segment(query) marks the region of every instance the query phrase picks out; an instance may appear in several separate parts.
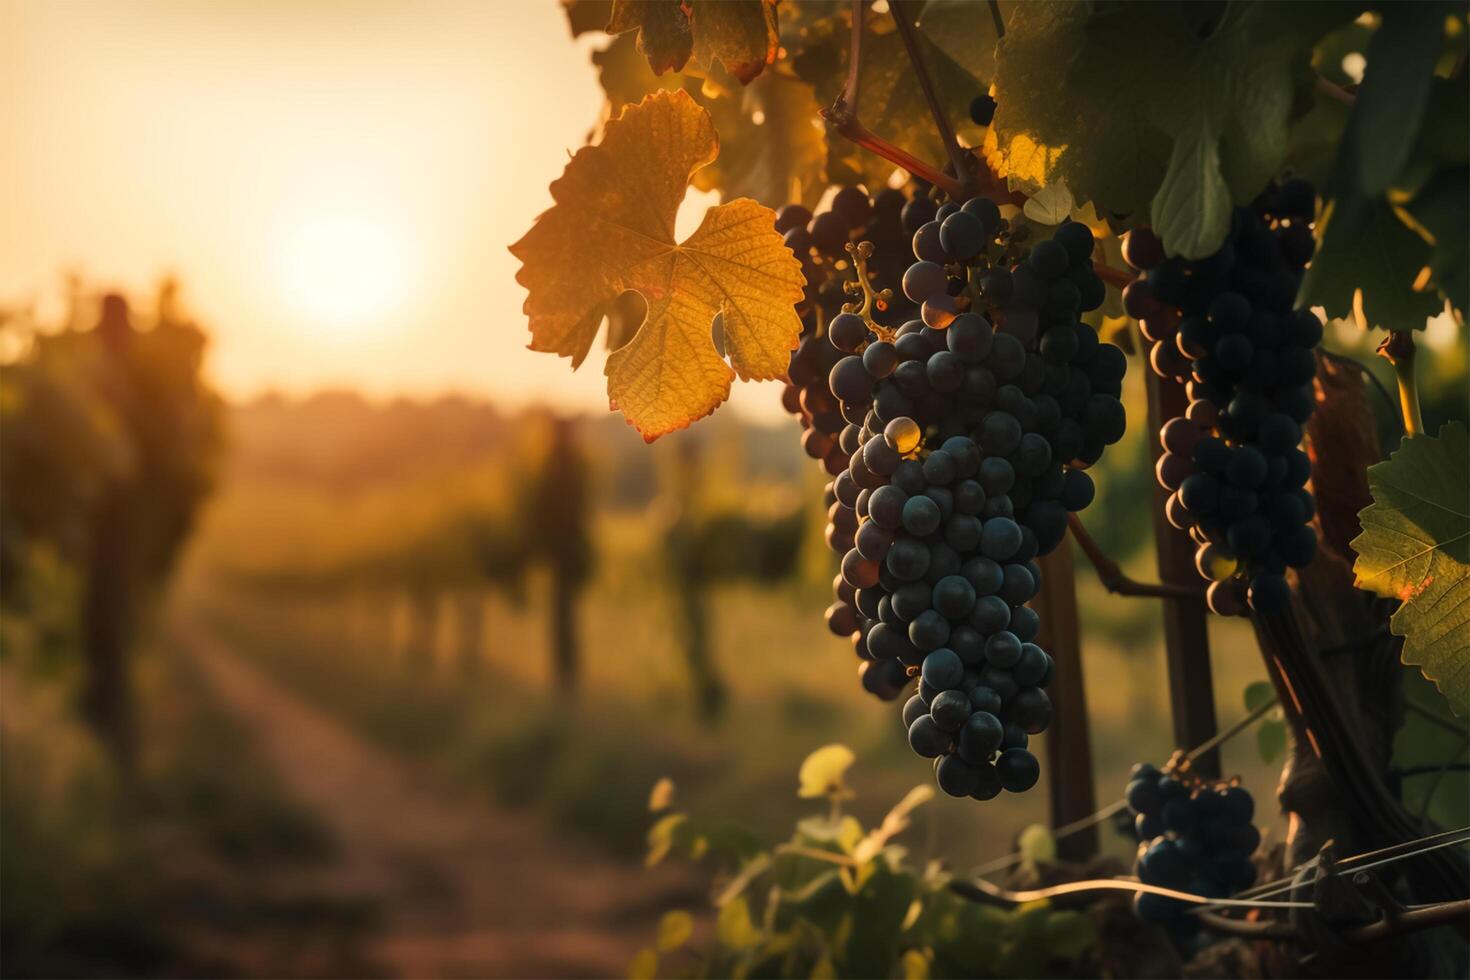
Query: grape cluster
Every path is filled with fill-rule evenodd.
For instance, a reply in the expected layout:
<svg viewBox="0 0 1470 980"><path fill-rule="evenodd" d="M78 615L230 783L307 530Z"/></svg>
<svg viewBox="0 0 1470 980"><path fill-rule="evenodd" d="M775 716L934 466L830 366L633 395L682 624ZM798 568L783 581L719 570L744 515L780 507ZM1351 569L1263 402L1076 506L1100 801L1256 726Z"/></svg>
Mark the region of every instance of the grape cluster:
<svg viewBox="0 0 1470 980"><path fill-rule="evenodd" d="M1066 223L1048 240L1025 249L1024 223L1007 224L993 201L978 197L962 206L946 202L930 216L914 208L913 262L901 278L904 293L922 314L892 332L851 309L831 318L825 337L842 355L829 371L829 389L847 422L837 440L849 463L832 482L827 541L843 558L827 622L835 634L853 637L864 688L882 699L894 700L917 674L919 688L902 710L910 745L918 755L935 759L937 782L949 794L990 800L1003 789L1019 793L1036 784L1040 765L1026 744L1051 721L1052 658L1034 641L1041 623L1028 603L1041 586L1037 557L1053 550L1065 534L1067 515L1090 504L1095 488L1085 469L1124 434L1125 416L1119 397L1126 359L1078 318L1103 302L1104 289L1091 264L1094 239L1086 225Z"/></svg>
<svg viewBox="0 0 1470 980"><path fill-rule="evenodd" d="M1179 771L1161 771L1147 763L1135 766L1125 792L1129 808L1135 816L1135 832L1140 844L1135 872L1140 881L1212 898L1226 898L1255 884L1257 872L1251 858L1262 840L1253 822L1254 806L1252 795L1238 784L1224 783L1207 784ZM1198 925L1196 919L1182 914L1193 906L1188 902L1142 891L1135 896L1134 910L1143 921L1169 926L1187 935Z"/></svg>
<svg viewBox="0 0 1470 980"><path fill-rule="evenodd" d="M1322 338L1322 324L1310 310L1292 310L1302 273L1313 252L1314 189L1306 181L1292 180L1268 190L1251 207L1236 209L1229 238L1216 254L1201 260L1166 259L1159 239L1147 227L1131 231L1124 242L1124 260L1143 273L1124 290L1124 303L1153 344L1149 361L1157 375L1186 382L1191 403L1185 415L1164 424L1157 478L1171 494L1165 511L1173 526L1188 530L1198 545L1196 563L1201 575L1212 582L1208 594L1210 607L1221 615L1282 611L1290 601L1284 570L1309 565L1316 551L1313 496L1306 488L1311 463L1298 444L1314 406L1315 347Z"/></svg>
<svg viewBox="0 0 1470 980"><path fill-rule="evenodd" d="M800 204L786 204L777 214L775 226L802 265L807 285L799 310L804 324L798 348L793 354L782 396L784 408L800 419L803 427L803 448L809 456L823 462L832 476L848 466L848 455L834 453L837 436L845 423L827 385L828 374L842 354L825 340L824 324L850 300L855 257L847 248L855 241L872 242L863 270L876 291L888 293L871 312L876 323L897 325L913 315L915 307L889 287L897 286L906 264L903 258L907 251L906 215L935 206L920 194L912 199L902 190L887 187L871 198L859 187L845 187L831 195L828 209L815 214Z"/></svg>

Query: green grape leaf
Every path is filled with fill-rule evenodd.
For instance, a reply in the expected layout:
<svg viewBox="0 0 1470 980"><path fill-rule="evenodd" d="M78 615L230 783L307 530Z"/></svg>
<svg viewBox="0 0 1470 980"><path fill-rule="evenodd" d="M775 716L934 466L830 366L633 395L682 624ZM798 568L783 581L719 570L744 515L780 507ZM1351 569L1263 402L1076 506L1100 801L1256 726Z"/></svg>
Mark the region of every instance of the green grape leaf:
<svg viewBox="0 0 1470 980"><path fill-rule="evenodd" d="M1384 193L1394 182L1408 160L1428 104L1436 61L1440 52L1446 15L1454 9L1454 4L1422 2L1386 5L1381 12L1382 22L1367 44L1366 68L1344 139L1343 160L1352 170L1351 184L1359 192L1372 197Z"/></svg>
<svg viewBox="0 0 1470 980"><path fill-rule="evenodd" d="M942 51L977 79L987 83L995 74L995 47L998 39L990 5L972 0L927 0L920 11L917 27ZM1017 4L1012 0L999 4L1003 23L1008 23Z"/></svg>
<svg viewBox="0 0 1470 980"><path fill-rule="evenodd" d="M1359 514L1363 532L1351 543L1358 556L1354 566L1357 586L1402 601L1390 624L1393 633L1405 637L1403 661L1417 666L1440 690L1458 716L1470 715L1470 436L1462 422L1443 425L1437 437L1422 435L1407 438L1391 458L1368 469L1369 485L1374 502Z"/></svg>
<svg viewBox="0 0 1470 980"><path fill-rule="evenodd" d="M707 112L682 91L653 93L608 124L601 143L579 149L550 189L555 203L510 250L522 263L516 279L529 291L524 306L530 320L531 348L572 358L574 368L586 358L610 303L623 292L634 289L647 301L647 315L631 339L609 354L605 370L610 400L649 442L709 414L728 398L733 378L765 380L784 377L802 326L794 308L804 284L799 262L774 230L774 212L746 198L709 208L699 228L682 243L674 239L674 219L692 173L717 157L719 143ZM715 316L721 317L724 357L711 339Z"/></svg>
<svg viewBox="0 0 1470 980"><path fill-rule="evenodd" d="M1069 959L1077 957L1091 947L1097 937L1097 927L1091 917L1075 910L1057 910L1047 917L1044 926L1046 941L1054 956Z"/></svg>
<svg viewBox="0 0 1470 980"><path fill-rule="evenodd" d="M1470 167L1462 166L1442 171L1429 180L1406 209L1427 236L1432 246L1429 264L1431 274L1429 283L1463 315L1470 303L1470 235Z"/></svg>
<svg viewBox="0 0 1470 980"><path fill-rule="evenodd" d="M1259 723L1257 731L1257 747L1259 755L1264 763L1273 764L1284 755L1287 745L1287 729L1284 721L1273 719L1265 719Z"/></svg>
<svg viewBox="0 0 1470 980"><path fill-rule="evenodd" d="M1318 224L1318 250L1303 279L1298 301L1306 306L1323 306L1330 320L1354 317L1355 308L1360 307L1366 326L1395 330L1422 330L1428 318L1440 312L1443 304L1433 293L1414 288L1431 255L1428 243L1404 222L1387 201L1354 197L1332 203Z"/></svg>
<svg viewBox="0 0 1470 980"><path fill-rule="evenodd" d="M871 971L871 964L890 964L898 957L899 937L910 907L918 891L918 882L912 874L897 873L880 862L866 866L873 870L850 903L851 933L844 945L839 960L847 976L863 975Z"/></svg>
<svg viewBox="0 0 1470 980"><path fill-rule="evenodd" d="M1268 681L1256 681L1248 685L1243 692L1243 699L1247 712L1252 712L1273 701L1276 697L1275 687Z"/></svg>
<svg viewBox="0 0 1470 980"><path fill-rule="evenodd" d="M998 47L992 165L1021 185L1044 186L1060 178L1080 197L1117 213L1150 212L1168 251L1195 259L1215 251L1228 233L1230 206L1250 201L1283 164L1297 98L1310 85L1307 69L1312 43L1335 24L1352 19L1357 11L1351 5L1332 3L1275 3L1107 5L1060 3L1019 4Z"/></svg>

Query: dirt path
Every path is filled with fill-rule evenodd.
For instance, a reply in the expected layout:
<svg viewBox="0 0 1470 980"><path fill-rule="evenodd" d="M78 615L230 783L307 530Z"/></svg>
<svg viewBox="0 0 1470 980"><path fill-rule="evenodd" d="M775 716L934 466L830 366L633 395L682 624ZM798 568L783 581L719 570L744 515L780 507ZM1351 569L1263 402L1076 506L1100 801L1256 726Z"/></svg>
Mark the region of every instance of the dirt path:
<svg viewBox="0 0 1470 980"><path fill-rule="evenodd" d="M384 927L367 954L405 977L622 976L633 953L651 939L659 911L688 893L679 880L614 861L576 842L552 837L527 817L499 812L480 801L459 798L307 704L237 656L196 621L177 625L181 646L193 657L223 704L253 732L290 791L322 818L340 840L341 860L331 873L333 890L378 898L385 911Z"/></svg>

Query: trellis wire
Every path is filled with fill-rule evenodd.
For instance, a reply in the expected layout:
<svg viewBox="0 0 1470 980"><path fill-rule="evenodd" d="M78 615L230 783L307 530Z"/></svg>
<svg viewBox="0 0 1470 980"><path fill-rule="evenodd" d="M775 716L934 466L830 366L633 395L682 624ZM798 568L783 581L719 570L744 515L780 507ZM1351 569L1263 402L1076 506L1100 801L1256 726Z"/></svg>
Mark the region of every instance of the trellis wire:
<svg viewBox="0 0 1470 980"><path fill-rule="evenodd" d="M1192 761L1211 751L1248 728L1262 717L1279 702L1273 697L1227 728L1217 733L1199 745L1185 753L1185 759ZM1061 838L1096 825L1127 808L1126 800L1120 799L1087 816L1055 828L1052 832L1053 837ZM976 878L1014 866L1023 859L1023 855L1017 852L979 866L971 873Z"/></svg>
<svg viewBox="0 0 1470 980"><path fill-rule="evenodd" d="M1124 878L1098 879L1070 882L1042 888L1017 891L1003 888L982 878L957 883L964 889L972 890L1001 901L1018 904L1089 891L1113 890L1153 893L1199 905L1192 912L1208 911L1219 908L1316 908L1312 902L1266 900L1264 896L1277 894L1299 887L1294 879L1283 883L1279 888L1272 884L1265 886L1268 890L1257 897L1213 898ZM1388 849L1397 851L1360 866L1356 863L1384 851L1367 852L1342 860L1337 867L1358 872L1409 859L1434 850L1470 841L1470 827L1440 835L1434 835ZM1294 870L1294 874L1314 864L1315 858ZM1406 845L1432 842L1425 846L1402 850ZM1407 907L1413 909L1436 907L1440 903Z"/></svg>

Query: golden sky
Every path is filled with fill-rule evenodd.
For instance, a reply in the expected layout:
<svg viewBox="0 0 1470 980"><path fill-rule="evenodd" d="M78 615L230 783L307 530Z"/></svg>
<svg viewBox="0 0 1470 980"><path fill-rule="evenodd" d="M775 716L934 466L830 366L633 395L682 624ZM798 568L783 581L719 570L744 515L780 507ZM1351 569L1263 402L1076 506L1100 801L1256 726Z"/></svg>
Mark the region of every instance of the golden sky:
<svg viewBox="0 0 1470 980"><path fill-rule="evenodd" d="M0 302L54 299L67 268L103 284L145 291L166 270L180 274L188 304L215 333L210 373L228 393L239 398L272 387L298 392L329 384L350 384L379 395L460 390L518 402L539 398L606 408L600 360L573 375L564 360L530 352L513 257L505 250L551 202L546 188L597 121L601 99L586 43L573 43L556 0L406 3L293 0L0 1L0 119L5 120L0 179ZM770 384L738 399L762 409L778 397Z"/></svg>

